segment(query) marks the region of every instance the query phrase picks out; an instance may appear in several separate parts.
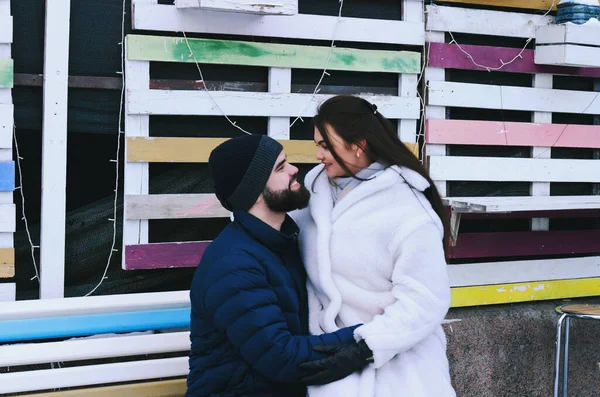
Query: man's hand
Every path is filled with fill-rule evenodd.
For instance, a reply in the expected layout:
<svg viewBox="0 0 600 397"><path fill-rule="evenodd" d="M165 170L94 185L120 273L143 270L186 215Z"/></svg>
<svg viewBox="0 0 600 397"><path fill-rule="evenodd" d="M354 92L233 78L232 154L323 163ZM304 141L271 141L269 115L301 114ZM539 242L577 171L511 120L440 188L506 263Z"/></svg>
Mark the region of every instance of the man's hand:
<svg viewBox="0 0 600 397"><path fill-rule="evenodd" d="M351 374L362 369L372 361L373 353L362 339L360 342L349 345L338 344L332 345L318 345L313 347L314 352L315 351L329 356L319 360L303 363L299 367L304 374L300 380L301 383L308 385L320 385L327 384L342 379Z"/></svg>

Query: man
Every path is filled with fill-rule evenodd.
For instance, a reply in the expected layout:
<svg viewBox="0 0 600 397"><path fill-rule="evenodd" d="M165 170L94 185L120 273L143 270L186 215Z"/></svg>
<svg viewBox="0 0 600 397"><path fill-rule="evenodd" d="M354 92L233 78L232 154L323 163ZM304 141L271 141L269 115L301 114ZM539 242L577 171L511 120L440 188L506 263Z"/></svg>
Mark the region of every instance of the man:
<svg viewBox="0 0 600 397"><path fill-rule="evenodd" d="M187 380L187 397L211 396L304 397L307 384L320 384L343 378L366 365L371 353L364 343L356 343L353 334L354 327L341 329L334 333L308 337L306 277L297 246L298 227L285 212L307 207L310 193L296 180L298 169L288 163L281 144L266 136L250 135L229 140L214 149L209 158L209 166L216 194L223 206L233 211L234 221L227 226L206 250L193 278L190 293L192 310L191 333L190 373Z"/></svg>

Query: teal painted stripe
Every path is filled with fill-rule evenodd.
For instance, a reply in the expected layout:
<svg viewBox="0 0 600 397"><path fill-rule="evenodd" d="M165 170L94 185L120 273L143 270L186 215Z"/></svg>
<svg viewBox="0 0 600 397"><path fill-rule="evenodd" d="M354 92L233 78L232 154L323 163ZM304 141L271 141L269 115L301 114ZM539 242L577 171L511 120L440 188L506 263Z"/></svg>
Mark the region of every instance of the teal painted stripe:
<svg viewBox="0 0 600 397"><path fill-rule="evenodd" d="M118 333L179 328L187 328L190 324L190 308L175 309L151 311L88 315L4 321L0 321L0 342L11 342L44 339L63 338L110 333Z"/></svg>
<svg viewBox="0 0 600 397"><path fill-rule="evenodd" d="M186 42L183 38L155 36L127 35L127 55L129 60L140 60L170 62L194 62L194 56L199 63L275 67L305 69L324 69L326 65L329 70L357 71L366 72L411 73L415 74L420 72L421 55L417 52L401 51L363 50L335 47L327 64L330 51L330 47L247 42L239 41L204 39L188 39L190 47L195 55L191 56Z"/></svg>
<svg viewBox="0 0 600 397"><path fill-rule="evenodd" d="M0 88L13 88L14 78L14 68L12 59L0 59Z"/></svg>

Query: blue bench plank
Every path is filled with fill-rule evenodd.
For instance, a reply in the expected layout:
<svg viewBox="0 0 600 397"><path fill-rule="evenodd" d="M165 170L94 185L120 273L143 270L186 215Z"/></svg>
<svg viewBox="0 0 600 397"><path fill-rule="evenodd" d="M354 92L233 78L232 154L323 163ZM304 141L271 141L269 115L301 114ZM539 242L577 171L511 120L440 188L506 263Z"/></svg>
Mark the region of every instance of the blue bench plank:
<svg viewBox="0 0 600 397"><path fill-rule="evenodd" d="M0 321L0 342L11 342L43 339L64 338L109 333L118 333L179 328L188 328L190 323L190 308L175 309L151 311L88 315L17 320Z"/></svg>

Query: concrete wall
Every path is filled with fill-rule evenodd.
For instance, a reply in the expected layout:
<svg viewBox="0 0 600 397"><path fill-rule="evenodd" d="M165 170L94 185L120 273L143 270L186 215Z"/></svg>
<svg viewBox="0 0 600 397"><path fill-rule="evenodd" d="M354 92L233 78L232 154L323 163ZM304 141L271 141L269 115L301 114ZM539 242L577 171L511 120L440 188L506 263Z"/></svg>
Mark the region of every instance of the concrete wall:
<svg viewBox="0 0 600 397"><path fill-rule="evenodd" d="M583 303L600 304L600 297L567 301L552 301L470 308L452 309L446 318L460 320L445 325L448 342L448 355L451 367L451 376L458 396L483 396L487 397L522 396L540 397L553 396L556 323L559 316L554 309L559 305L570 303ZM569 381L569 396L600 396L600 371L598 367L600 360L600 321L578 320L571 320L571 337Z"/></svg>

